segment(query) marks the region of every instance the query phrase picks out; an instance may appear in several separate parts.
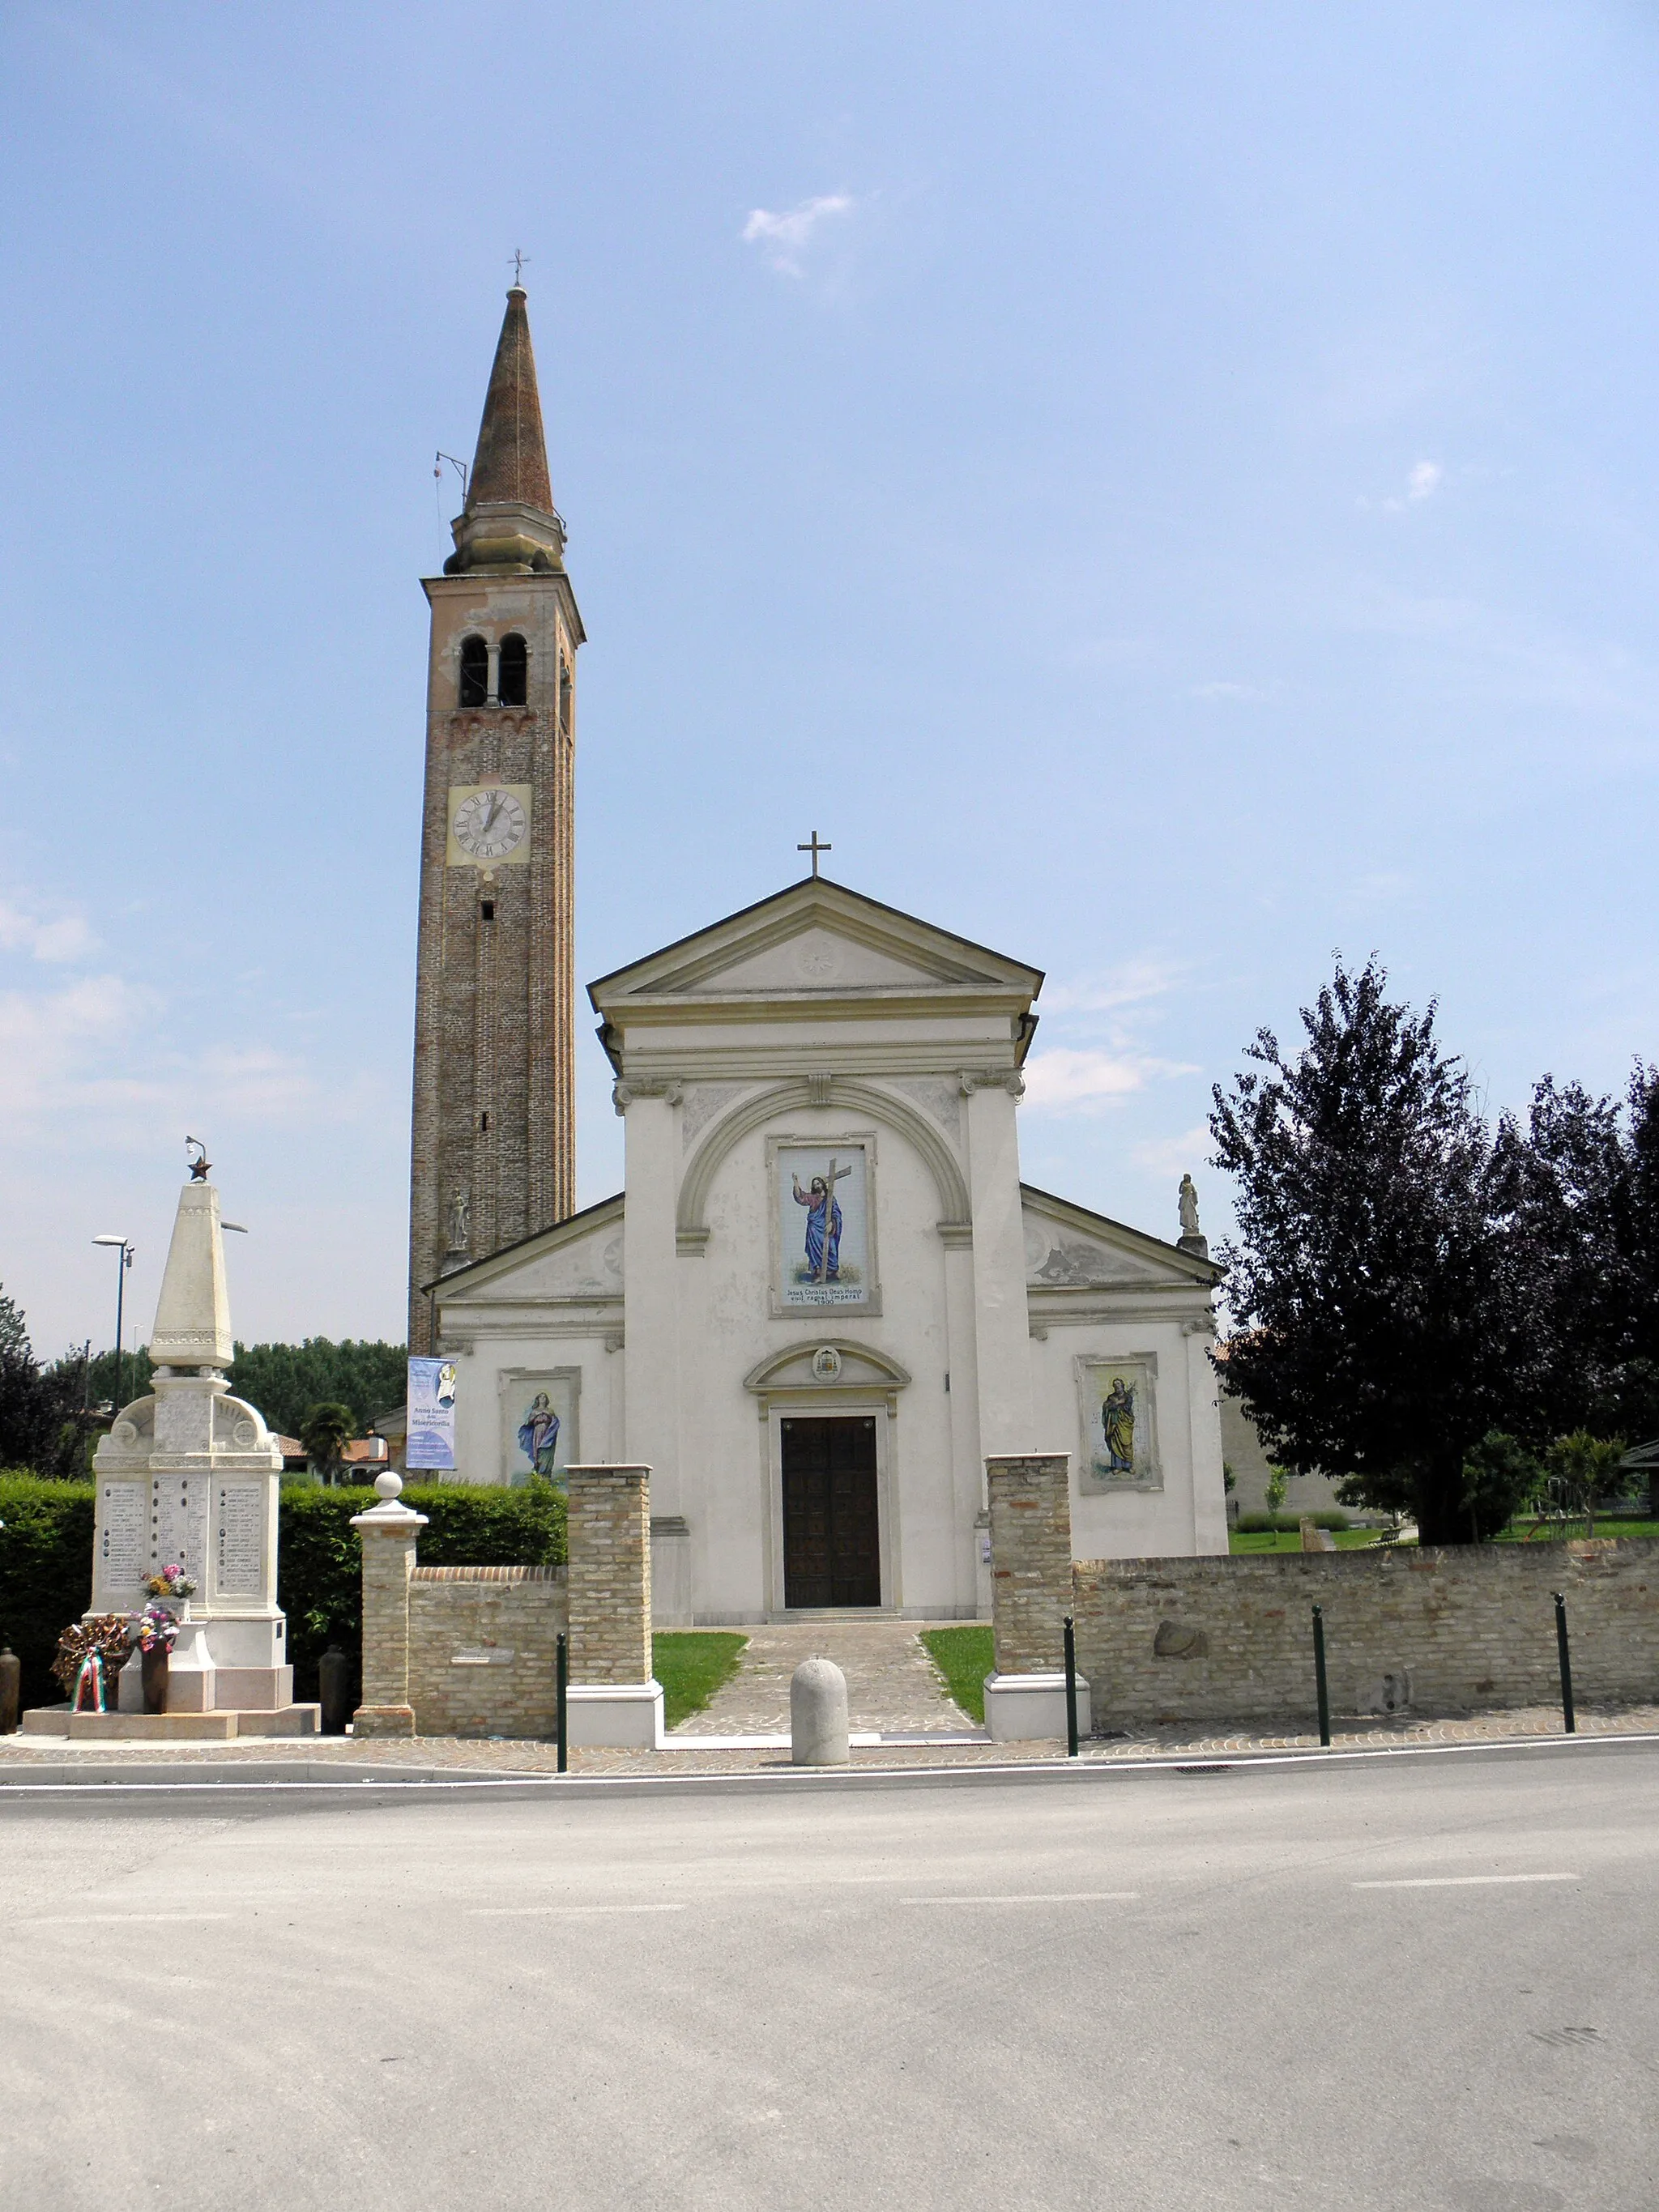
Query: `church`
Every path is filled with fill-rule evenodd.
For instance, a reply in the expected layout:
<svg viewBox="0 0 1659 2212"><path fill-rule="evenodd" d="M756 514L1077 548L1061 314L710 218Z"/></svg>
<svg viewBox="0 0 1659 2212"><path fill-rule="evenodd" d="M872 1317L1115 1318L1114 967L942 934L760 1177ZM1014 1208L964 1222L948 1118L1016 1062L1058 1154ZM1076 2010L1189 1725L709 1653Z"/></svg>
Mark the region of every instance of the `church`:
<svg viewBox="0 0 1659 2212"><path fill-rule="evenodd" d="M989 1616L985 1457L1034 1451L1069 1455L1076 1558L1219 1554L1228 1548L1213 1342L1216 1269L1192 1219L1171 1244L1021 1182L1017 1126L1042 971L823 877L816 830L805 878L589 986L625 1129L624 1191L574 1212L573 802L577 652L584 639L550 488L525 292L510 290L453 556L425 586L432 617L416 1000L410 1273L410 1346L453 1364L459 1476L483 1483L557 1480L572 1462L633 1462L651 1468L653 1613L659 1626L735 1624L831 1608L930 1620Z"/></svg>

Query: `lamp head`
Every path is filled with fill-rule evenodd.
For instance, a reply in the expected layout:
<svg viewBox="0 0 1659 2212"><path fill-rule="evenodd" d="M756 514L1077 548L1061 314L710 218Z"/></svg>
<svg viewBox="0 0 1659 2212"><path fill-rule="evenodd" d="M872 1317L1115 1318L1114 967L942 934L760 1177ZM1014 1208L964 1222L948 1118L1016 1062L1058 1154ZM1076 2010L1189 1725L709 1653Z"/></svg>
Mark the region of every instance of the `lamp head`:
<svg viewBox="0 0 1659 2212"><path fill-rule="evenodd" d="M125 1247L127 1241L125 1237L110 1234L95 1236L92 1241L94 1245L108 1247Z"/></svg>

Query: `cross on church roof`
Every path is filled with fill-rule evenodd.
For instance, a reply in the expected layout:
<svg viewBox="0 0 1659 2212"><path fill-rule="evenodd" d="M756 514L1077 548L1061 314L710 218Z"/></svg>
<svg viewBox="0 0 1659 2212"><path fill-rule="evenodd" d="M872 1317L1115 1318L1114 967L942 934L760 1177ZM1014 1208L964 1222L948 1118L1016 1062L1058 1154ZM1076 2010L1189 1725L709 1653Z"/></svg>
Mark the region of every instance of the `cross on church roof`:
<svg viewBox="0 0 1659 2212"><path fill-rule="evenodd" d="M531 257L524 255L520 250L516 250L512 258L515 275L515 286L521 286L521 276L522 266Z"/></svg>
<svg viewBox="0 0 1659 2212"><path fill-rule="evenodd" d="M811 872L814 878L819 876L819 855L834 848L830 842L819 842L815 828L811 833L810 843L800 843L796 847L799 852L810 852L811 858Z"/></svg>

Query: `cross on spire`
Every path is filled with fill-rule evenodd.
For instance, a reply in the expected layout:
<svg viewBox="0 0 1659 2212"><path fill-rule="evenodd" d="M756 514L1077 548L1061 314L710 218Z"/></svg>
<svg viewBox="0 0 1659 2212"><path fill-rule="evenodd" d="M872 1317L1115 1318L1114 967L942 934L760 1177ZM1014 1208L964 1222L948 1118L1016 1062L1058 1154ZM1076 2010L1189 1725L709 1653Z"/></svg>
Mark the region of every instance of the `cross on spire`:
<svg viewBox="0 0 1659 2212"><path fill-rule="evenodd" d="M820 874L819 862L820 854L833 850L831 843L819 842L815 828L811 833L810 843L799 843L797 847L798 851L811 854L811 873L815 878Z"/></svg>
<svg viewBox="0 0 1659 2212"><path fill-rule="evenodd" d="M524 263L532 258L524 254L521 250L515 250L514 255L512 257L515 279L515 286L521 287L521 272Z"/></svg>

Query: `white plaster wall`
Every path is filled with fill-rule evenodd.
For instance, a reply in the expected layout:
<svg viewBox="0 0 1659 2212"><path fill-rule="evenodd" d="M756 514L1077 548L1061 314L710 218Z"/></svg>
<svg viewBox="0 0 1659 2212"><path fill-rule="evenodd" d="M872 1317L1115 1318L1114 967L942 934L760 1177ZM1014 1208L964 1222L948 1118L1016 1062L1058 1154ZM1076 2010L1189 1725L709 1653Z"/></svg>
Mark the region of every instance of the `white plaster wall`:
<svg viewBox="0 0 1659 2212"><path fill-rule="evenodd" d="M1225 1553L1227 1543L1219 1426L1213 1383L1202 1354L1212 1340L1207 1334L1188 1334L1174 1316L1167 1320L1110 1320L1049 1327L1046 1339L1033 1339L1030 1346L1036 1449L1071 1455L1073 1553L1078 1559ZM1126 1358L1150 1352L1157 1358L1156 1422L1164 1488L1157 1492L1125 1489L1109 1493L1082 1490L1078 1476L1086 1449L1073 1360L1079 1357Z"/></svg>
<svg viewBox="0 0 1659 2212"><path fill-rule="evenodd" d="M884 1604L950 1613L974 1607L971 1541L963 1539L953 1483L951 1416L963 1412L945 1389L953 1356L947 1324L946 1251L937 1228L942 1208L933 1172L904 1136L864 1109L792 1107L741 1139L716 1169L706 1206L709 1237L703 1257L678 1259L678 1363L684 1402L680 1433L683 1509L690 1519L697 1617L749 1617L781 1604L781 1532L774 1421L763 1424L759 1401L743 1387L743 1376L769 1354L827 1337L872 1346L911 1374L885 1431L887 1513L883 1520ZM883 1310L879 1316L804 1311L774 1319L768 1310L773 1262L766 1140L783 1133L819 1142L873 1130L876 1247ZM872 1408L826 1399L795 1410L834 1415ZM971 1385L971 1345L959 1364Z"/></svg>
<svg viewBox="0 0 1659 2212"><path fill-rule="evenodd" d="M621 1459L621 1353L607 1351L602 1335L492 1334L480 1329L472 1339L472 1350L453 1356L457 1370L457 1468L449 1479L484 1485L502 1482L499 1376L506 1370L580 1369L580 1381L576 1435L570 1456L600 1462ZM438 1478L417 1469L408 1476L411 1483Z"/></svg>

